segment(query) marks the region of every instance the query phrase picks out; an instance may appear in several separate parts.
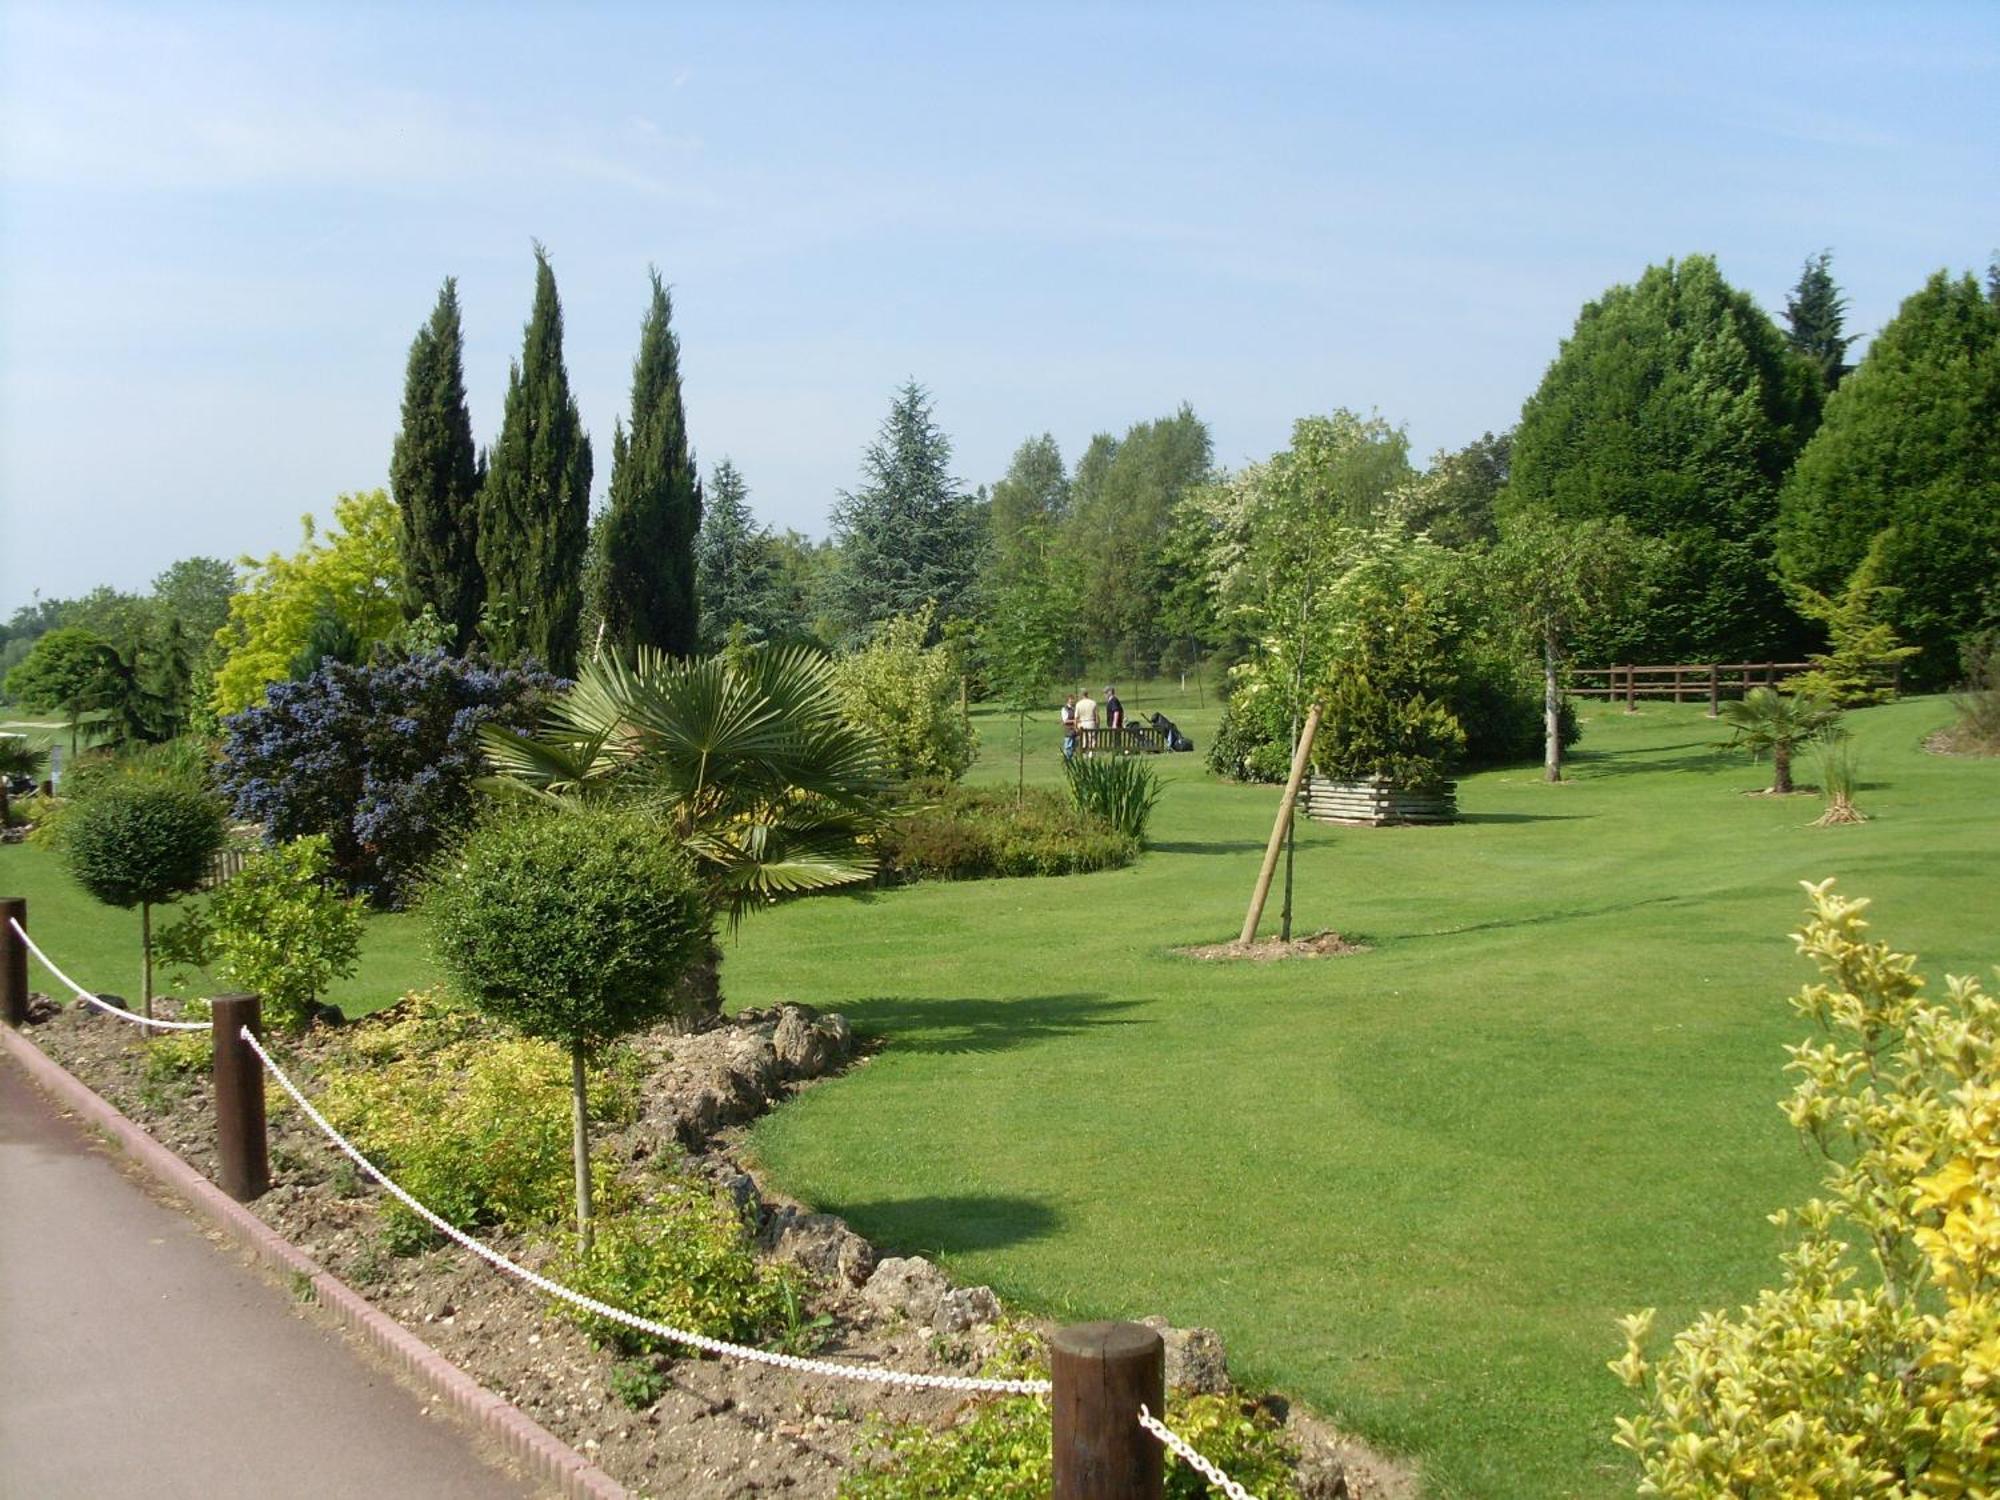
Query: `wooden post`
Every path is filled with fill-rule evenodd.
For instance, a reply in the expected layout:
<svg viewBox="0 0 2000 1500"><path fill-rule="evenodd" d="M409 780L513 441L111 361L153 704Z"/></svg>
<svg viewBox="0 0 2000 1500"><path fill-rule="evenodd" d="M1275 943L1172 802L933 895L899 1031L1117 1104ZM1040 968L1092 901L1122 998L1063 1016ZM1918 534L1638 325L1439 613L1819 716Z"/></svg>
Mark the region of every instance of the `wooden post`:
<svg viewBox="0 0 2000 1500"><path fill-rule="evenodd" d="M265 1094L265 1070L260 1059L241 1038L244 1028L261 1037L261 1001L255 994L216 996L212 1002L212 1035L218 1177L220 1186L238 1201L247 1202L261 1196L270 1186Z"/></svg>
<svg viewBox="0 0 2000 1500"><path fill-rule="evenodd" d="M28 1004L27 945L13 929L12 922L18 922L24 930L27 925L27 900L20 897L0 897L0 1021L18 1028L26 1024Z"/></svg>
<svg viewBox="0 0 2000 1500"><path fill-rule="evenodd" d="M1164 1490L1164 1448L1136 1422L1142 1404L1157 1418L1164 1418L1164 1342L1156 1330L1134 1323L1096 1322L1063 1327L1050 1339L1053 1458L1053 1500L1161 1500Z"/></svg>
<svg viewBox="0 0 2000 1500"><path fill-rule="evenodd" d="M1626 701L1625 712L1630 713L1636 712L1636 690L1635 685L1636 667L1628 663L1625 668Z"/></svg>
<svg viewBox="0 0 2000 1500"><path fill-rule="evenodd" d="M1711 663L1709 670L1709 701L1708 718L1719 718L1720 665Z"/></svg>
<svg viewBox="0 0 2000 1500"><path fill-rule="evenodd" d="M1315 702L1309 709L1274 826L1239 941L1246 945L1254 940L1293 813L1296 800L1322 713L1322 706Z"/></svg>
<svg viewBox="0 0 2000 1500"><path fill-rule="evenodd" d="M1901 675L1902 671L1901 660L1899 659L1892 663L1892 697L1898 698L1902 695L1901 684Z"/></svg>

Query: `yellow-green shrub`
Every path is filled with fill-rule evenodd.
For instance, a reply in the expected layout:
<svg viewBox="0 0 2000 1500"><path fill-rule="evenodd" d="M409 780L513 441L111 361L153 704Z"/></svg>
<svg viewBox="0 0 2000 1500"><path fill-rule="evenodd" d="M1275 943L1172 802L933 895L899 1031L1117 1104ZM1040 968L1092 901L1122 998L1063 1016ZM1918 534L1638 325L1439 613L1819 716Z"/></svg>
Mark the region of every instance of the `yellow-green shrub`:
<svg viewBox="0 0 2000 1500"><path fill-rule="evenodd" d="M386 1024L362 1024L348 1048L352 1063L331 1066L324 1077L324 1109L330 1120L413 1195L455 1226L545 1224L560 1219L569 1202L571 1133L570 1066L566 1050L552 1043L489 1034L477 1017L430 996L414 997ZM637 1091L632 1062L618 1053L592 1080L592 1111L599 1118L628 1118ZM403 1208L387 1207L391 1240L407 1248L423 1243L428 1231Z"/></svg>
<svg viewBox="0 0 2000 1500"><path fill-rule="evenodd" d="M1643 1494L1679 1497L1970 1497L2000 1493L2000 1003L1971 978L1950 978L1942 1000L1926 999L1913 957L1865 939L1864 902L1837 896L1829 881L1811 887L1812 914L1796 941L1823 976L1792 1000L1824 1037L1787 1048L1798 1081L1784 1106L1787 1117L1826 1158L1822 1195L1773 1221L1798 1231L1780 1282L1733 1315L1706 1313L1654 1361L1645 1352L1652 1311L1625 1319L1628 1350L1611 1368L1647 1400L1643 1413L1619 1421L1615 1440L1641 1461Z"/></svg>

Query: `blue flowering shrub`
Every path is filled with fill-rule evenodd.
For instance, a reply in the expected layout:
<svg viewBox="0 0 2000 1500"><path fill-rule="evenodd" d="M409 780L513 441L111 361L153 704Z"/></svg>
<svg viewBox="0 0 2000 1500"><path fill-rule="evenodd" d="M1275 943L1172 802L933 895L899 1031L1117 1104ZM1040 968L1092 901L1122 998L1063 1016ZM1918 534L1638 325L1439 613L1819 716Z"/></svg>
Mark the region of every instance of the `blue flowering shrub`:
<svg viewBox="0 0 2000 1500"><path fill-rule="evenodd" d="M265 704L227 718L220 783L237 817L260 822L272 842L323 833L329 840L332 872L346 886L380 905L400 906L412 882L444 841L471 821L474 779L484 768L477 732L488 723L525 733L563 683L534 666L502 667L483 657L455 658L440 650L358 666L327 660L304 680L271 685Z"/></svg>

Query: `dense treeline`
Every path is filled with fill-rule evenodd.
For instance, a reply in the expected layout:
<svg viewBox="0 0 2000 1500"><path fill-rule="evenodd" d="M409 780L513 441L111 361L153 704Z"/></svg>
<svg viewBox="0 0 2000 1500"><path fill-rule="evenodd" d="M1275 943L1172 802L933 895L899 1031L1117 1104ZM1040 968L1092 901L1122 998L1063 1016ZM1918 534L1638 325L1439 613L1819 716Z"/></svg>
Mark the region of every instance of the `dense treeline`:
<svg viewBox="0 0 2000 1500"><path fill-rule="evenodd" d="M1689 661L1800 656L1827 645L1816 601L1839 593L1865 564L1881 621L1917 652L1906 675L1932 685L1954 680L1960 651L2000 622L2000 278L1933 276L1851 365L1844 299L1825 251L1808 258L1777 322L1700 254L1660 265L1588 302L1512 428L1414 463L1399 427L1342 412L1300 421L1291 448L1236 473L1217 468L1209 428L1190 405L1094 436L1072 457L1046 432L1026 438L991 487L962 480L932 393L913 379L894 392L879 433L861 450L856 487L833 498L825 541L757 522L753 466L697 467L668 288L654 272L633 368L629 414L615 424L607 506L591 516L592 450L564 363L562 308L549 256L536 246L532 306L492 447L476 442L466 399L460 300L449 277L409 349L400 426L389 457L391 489L343 497L325 533L308 524L302 551L230 567L212 558L176 564L148 596L96 594L24 607L0 632L10 697L152 739L261 701L264 685L391 646L477 650L570 674L591 653L647 646L682 656L740 640L851 649L920 612L980 687L1025 700L1089 668L1126 674L1254 666L1272 631L1242 587L1241 517L1290 496L1293 524L1349 539L1315 563L1337 576L1366 536L1412 538L1463 562L1450 582L1465 616L1531 598L1571 623L1518 653L1545 672L1576 658ZM1589 609L1570 610L1551 579L1581 575L1552 548L1561 530L1596 537L1621 560L1616 589L1596 579ZM1471 742L1515 743L1512 730L1473 724ZM1496 652L1500 623L1465 628Z"/></svg>

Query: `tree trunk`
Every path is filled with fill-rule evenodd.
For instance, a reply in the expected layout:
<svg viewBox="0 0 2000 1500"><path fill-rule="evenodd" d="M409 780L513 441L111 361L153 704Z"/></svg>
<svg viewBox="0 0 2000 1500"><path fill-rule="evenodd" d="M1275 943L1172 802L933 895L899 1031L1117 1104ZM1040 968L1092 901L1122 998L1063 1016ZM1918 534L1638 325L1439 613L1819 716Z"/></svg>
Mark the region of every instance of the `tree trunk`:
<svg viewBox="0 0 2000 1500"><path fill-rule="evenodd" d="M153 988L150 919L150 903L141 901L142 925L142 1000L143 1014L150 1020L153 1016Z"/></svg>
<svg viewBox="0 0 2000 1500"><path fill-rule="evenodd" d="M1016 714L1019 734L1018 742L1017 789L1017 808L1024 804L1025 796L1025 757L1026 715L1024 711Z"/></svg>
<svg viewBox="0 0 2000 1500"><path fill-rule="evenodd" d="M593 1246L593 1208L589 1153L589 1128L587 1106L587 1080L584 1045L579 1041L572 1044L573 1144L578 1232L582 1251L587 1255Z"/></svg>
<svg viewBox="0 0 2000 1500"><path fill-rule="evenodd" d="M1558 644L1554 630L1545 631L1544 650L1544 717L1545 739L1545 780L1552 783L1561 781L1562 746L1561 740Z"/></svg>
<svg viewBox="0 0 2000 1500"><path fill-rule="evenodd" d="M702 1029L704 1023L719 1016L721 1011L720 965L723 959L722 951L711 936L704 954L691 965L676 985L677 1002L671 1026L683 1033Z"/></svg>
<svg viewBox="0 0 2000 1500"><path fill-rule="evenodd" d="M1288 828L1322 712L1321 705L1316 703L1311 706L1282 798L1277 821L1274 825L1239 941L1246 945L1253 941L1267 900L1282 842Z"/></svg>
<svg viewBox="0 0 2000 1500"><path fill-rule="evenodd" d="M1279 935L1281 942L1289 942L1291 938L1294 878L1296 814L1285 823L1285 859L1284 884ZM1292 727L1293 753L1296 758L1300 731L1300 725L1295 711Z"/></svg>
<svg viewBox="0 0 2000 1500"><path fill-rule="evenodd" d="M1773 743L1773 763L1774 767L1772 793L1782 795L1789 795L1793 790L1791 775L1791 762L1792 746L1788 741L1780 740Z"/></svg>

